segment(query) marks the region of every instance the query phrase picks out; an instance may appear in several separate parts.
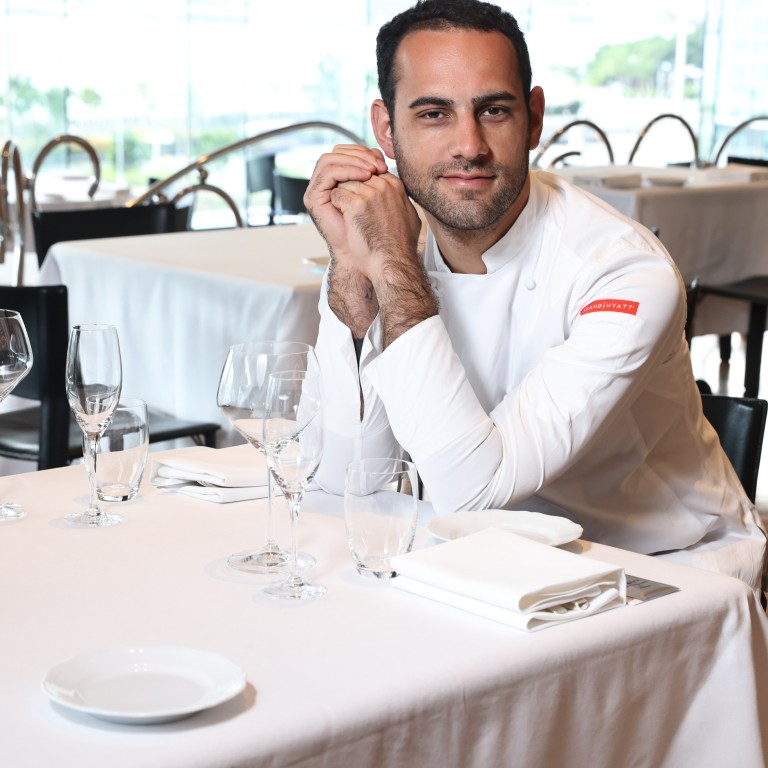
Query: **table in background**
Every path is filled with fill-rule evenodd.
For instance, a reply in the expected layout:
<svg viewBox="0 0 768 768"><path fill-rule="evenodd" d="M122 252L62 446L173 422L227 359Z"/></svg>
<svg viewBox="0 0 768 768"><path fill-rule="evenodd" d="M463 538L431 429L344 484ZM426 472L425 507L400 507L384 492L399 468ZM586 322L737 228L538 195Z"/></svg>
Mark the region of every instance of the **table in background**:
<svg viewBox="0 0 768 768"><path fill-rule="evenodd" d="M322 275L302 261L306 258L328 257L325 245L312 224L189 232L68 242L53 245L39 273L40 284L64 283L69 289L69 324L101 322L116 325L120 337L125 395L144 399L154 407L181 418L220 422L225 429L224 444L233 434L216 404L217 385L229 346L243 341L268 339L301 341L315 344L319 323L318 302Z"/></svg>
<svg viewBox="0 0 768 768"><path fill-rule="evenodd" d="M657 228L662 242L676 263L686 284L698 275L701 283L724 284L755 275L768 275L768 180L747 181L751 173L765 179L766 169L735 165L724 168L696 169L674 167L664 168L646 168L631 166L612 166L600 168L560 168L554 172L580 185L624 214L649 227ZM697 306L694 333L710 333L747 332L749 304L706 295ZM609 187L610 181L601 184L598 179L641 174L642 185L624 189Z"/></svg>
<svg viewBox="0 0 768 768"><path fill-rule="evenodd" d="M101 181L93 197L88 197L87 192L91 182L90 176L41 177L36 188L36 198L37 206L40 210L49 211L117 206L125 204L133 196L129 185L125 183ZM25 250L36 251L31 207L28 204L25 208Z"/></svg>
<svg viewBox="0 0 768 768"><path fill-rule="evenodd" d="M227 570L225 556L262 541L265 501L219 505L144 486L136 501L120 506L124 524L95 530L69 528L61 517L86 503L87 486L83 467L69 467L0 479L0 497L21 502L29 512L26 520L0 525L0 574L3 626L0 663L3 721L0 762L8 767L66 765L156 768L372 766L379 768L487 768L491 766L605 766L630 765L763 768L768 730L768 661L765 618L750 590L734 579L598 545L582 544L584 555L623 566L630 573L678 585L679 593L528 634L398 590L391 585L357 576L346 545L339 497L308 493L299 522L300 546L318 558L313 578L329 587L328 595L308 604L277 603L260 594L260 578ZM173 724L132 726L107 723L51 704L40 687L49 668L70 657L109 646L180 645L223 654L247 670L248 689L230 702ZM281 526L288 524L283 501L276 504ZM432 541L420 530L417 547ZM227 451L254 450L243 445Z"/></svg>

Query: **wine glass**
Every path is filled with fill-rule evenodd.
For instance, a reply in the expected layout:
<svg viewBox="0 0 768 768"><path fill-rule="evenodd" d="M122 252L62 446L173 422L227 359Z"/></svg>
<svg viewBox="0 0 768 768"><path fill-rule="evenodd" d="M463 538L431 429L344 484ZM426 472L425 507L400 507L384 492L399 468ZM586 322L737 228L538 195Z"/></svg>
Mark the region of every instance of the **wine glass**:
<svg viewBox="0 0 768 768"><path fill-rule="evenodd" d="M122 370L119 343L116 329L109 325L79 325L72 328L69 339L66 369L66 390L70 406L78 423L84 434L84 449L88 475L90 480L90 503L86 510L65 516L69 523L80 526L107 526L119 523L123 520L118 514L104 511L100 508L97 492L96 467L98 444L118 405L122 382Z"/></svg>
<svg viewBox="0 0 768 768"><path fill-rule="evenodd" d="M320 370L313 349L306 343L286 341L258 341L233 345L230 349L221 375L217 396L217 403L237 431L252 445L263 454L263 422L269 376L273 371ZM230 567L241 571L264 574L286 572L290 566L291 554L280 547L275 538L275 526L273 509L272 474L268 472L268 496L267 541L261 549L238 552L230 556L227 561ZM300 569L313 566L315 562L311 556L300 552L298 557Z"/></svg>
<svg viewBox="0 0 768 768"><path fill-rule="evenodd" d="M33 354L24 324L20 314L12 310L0 309L0 403L28 373L33 363ZM15 520L24 517L25 513L20 505L12 503L0 503L0 522Z"/></svg>
<svg viewBox="0 0 768 768"><path fill-rule="evenodd" d="M323 414L324 398L319 371L284 371L272 373L269 380L263 424L263 442L269 468L288 503L291 519L291 546L292 550L291 573L286 580L266 585L263 590L269 597L307 600L322 596L327 590L325 586L306 582L300 574L296 557L297 545L297 521L301 502L307 485L313 478L319 466L323 450Z"/></svg>

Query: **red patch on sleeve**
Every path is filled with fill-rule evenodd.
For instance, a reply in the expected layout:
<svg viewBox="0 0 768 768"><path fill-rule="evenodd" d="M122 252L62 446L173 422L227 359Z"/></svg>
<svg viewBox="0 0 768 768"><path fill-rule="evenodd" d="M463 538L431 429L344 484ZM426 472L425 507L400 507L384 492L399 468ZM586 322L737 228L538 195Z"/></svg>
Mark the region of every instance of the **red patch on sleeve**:
<svg viewBox="0 0 768 768"><path fill-rule="evenodd" d="M587 305L581 310L580 314L583 315L595 312L605 311L625 313L626 314L636 315L639 306L639 302L613 299L596 300Z"/></svg>

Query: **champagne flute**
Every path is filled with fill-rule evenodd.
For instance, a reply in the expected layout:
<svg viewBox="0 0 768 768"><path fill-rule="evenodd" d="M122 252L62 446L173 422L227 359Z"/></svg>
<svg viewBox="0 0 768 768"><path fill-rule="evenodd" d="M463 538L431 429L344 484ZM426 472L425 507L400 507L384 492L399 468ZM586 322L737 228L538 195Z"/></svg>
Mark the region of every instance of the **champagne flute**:
<svg viewBox="0 0 768 768"><path fill-rule="evenodd" d="M84 434L85 457L90 484L90 502L86 510L68 515L64 518L70 523L79 526L107 526L119 523L123 520L118 514L104 511L100 508L97 492L96 467L98 444L118 405L122 382L122 370L119 343L116 329L109 325L81 325L73 327L70 333L66 369L66 390L70 406L79 425Z"/></svg>
<svg viewBox="0 0 768 768"><path fill-rule="evenodd" d="M20 314L14 310L0 309L0 403L28 373L33 363L33 354L24 324ZM25 512L20 505L12 503L0 503L0 522L15 520L25 516Z"/></svg>
<svg viewBox="0 0 768 768"><path fill-rule="evenodd" d="M258 341L234 345L230 348L220 379L217 396L217 403L237 431L253 446L263 454L263 422L269 376L273 371L320 370L313 349L306 343L286 341ZM273 495L272 474L268 472L268 492L267 541L260 549L238 552L230 556L227 561L230 567L241 571L264 574L286 572L291 565L291 554L280 547L276 540L273 507ZM307 568L313 566L315 562L312 556L299 552L298 559L299 568Z"/></svg>
<svg viewBox="0 0 768 768"><path fill-rule="evenodd" d="M262 591L273 598L309 600L323 595L327 590L325 586L309 583L300 574L297 558L297 522L300 506L306 487L312 480L319 466L323 450L323 412L324 402L320 371L280 371L270 375L263 424L263 442L269 468L288 503L291 519L291 573L286 580L269 584Z"/></svg>

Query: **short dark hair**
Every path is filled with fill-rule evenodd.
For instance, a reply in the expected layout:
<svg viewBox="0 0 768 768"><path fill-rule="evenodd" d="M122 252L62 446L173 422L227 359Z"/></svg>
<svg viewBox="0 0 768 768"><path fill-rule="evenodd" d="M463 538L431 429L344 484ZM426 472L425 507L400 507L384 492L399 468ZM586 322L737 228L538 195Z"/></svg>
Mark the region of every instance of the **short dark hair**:
<svg viewBox="0 0 768 768"><path fill-rule="evenodd" d="M408 33L420 30L432 30L469 29L487 32L500 32L510 40L516 53L521 82L527 105L531 86L532 73L528 49L523 35L514 17L497 6L480 0L419 0L414 6L397 15L381 27L378 34L376 49L379 89L381 97L393 117L397 78L394 71L394 60L399 45Z"/></svg>

